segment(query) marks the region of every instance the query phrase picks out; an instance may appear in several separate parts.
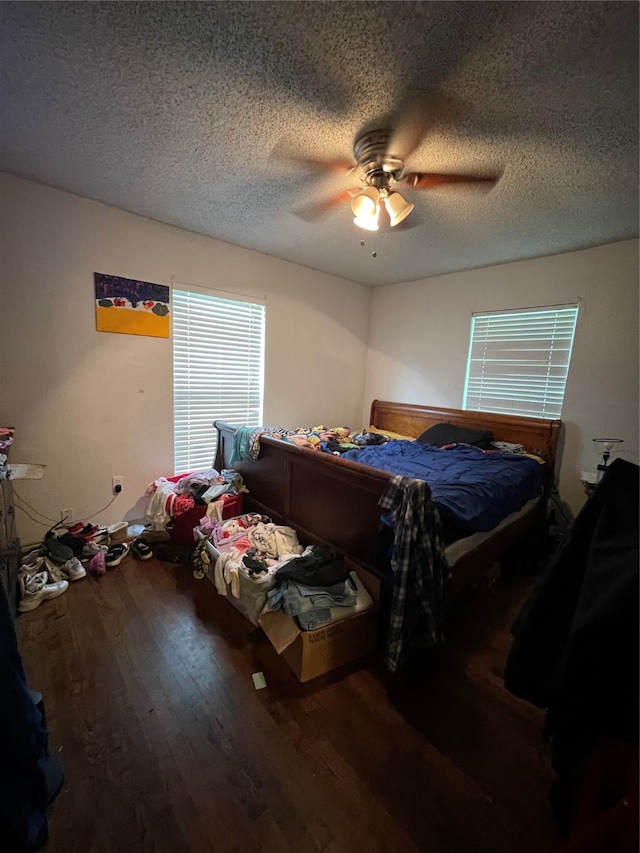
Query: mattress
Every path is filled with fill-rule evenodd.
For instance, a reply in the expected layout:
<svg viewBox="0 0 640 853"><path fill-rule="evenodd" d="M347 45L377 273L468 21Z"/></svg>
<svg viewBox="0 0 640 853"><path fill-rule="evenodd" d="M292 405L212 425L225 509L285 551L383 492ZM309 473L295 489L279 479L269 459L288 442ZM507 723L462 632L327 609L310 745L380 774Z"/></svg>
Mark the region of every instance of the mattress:
<svg viewBox="0 0 640 853"><path fill-rule="evenodd" d="M506 517L519 510L530 500L538 497L542 489L544 466L530 456L496 451L484 451L472 446L458 444L442 448L413 441L395 440L385 444L343 454L343 458L394 474L427 481L441 517L445 543L477 533L492 530Z"/></svg>
<svg viewBox="0 0 640 853"><path fill-rule="evenodd" d="M479 532L455 541L445 547L445 555L451 568L463 557L467 556L478 548L487 540L502 530L526 515L536 504L540 497L536 497L527 502L521 509L512 513L502 520L493 530L485 532Z"/></svg>

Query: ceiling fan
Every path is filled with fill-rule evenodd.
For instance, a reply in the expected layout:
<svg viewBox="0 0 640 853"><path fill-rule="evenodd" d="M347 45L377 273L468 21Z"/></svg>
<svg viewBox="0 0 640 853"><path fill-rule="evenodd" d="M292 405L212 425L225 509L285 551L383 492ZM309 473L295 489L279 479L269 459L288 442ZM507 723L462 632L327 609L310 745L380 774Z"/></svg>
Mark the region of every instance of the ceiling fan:
<svg viewBox="0 0 640 853"><path fill-rule="evenodd" d="M417 147L428 129L424 117L424 101L414 103L411 109L406 108L400 120L374 129L366 129L357 136L353 149L353 162L344 159L322 160L297 156L295 161L317 170L343 171L356 174L360 181L360 186L339 193L296 212L303 219L311 220L337 206L350 201L355 224L365 230L376 231L380 224L380 214L384 211L392 228L404 221L414 208L414 204L406 200L399 191L427 190L447 185L495 184L500 175L476 175L406 171L406 160Z"/></svg>

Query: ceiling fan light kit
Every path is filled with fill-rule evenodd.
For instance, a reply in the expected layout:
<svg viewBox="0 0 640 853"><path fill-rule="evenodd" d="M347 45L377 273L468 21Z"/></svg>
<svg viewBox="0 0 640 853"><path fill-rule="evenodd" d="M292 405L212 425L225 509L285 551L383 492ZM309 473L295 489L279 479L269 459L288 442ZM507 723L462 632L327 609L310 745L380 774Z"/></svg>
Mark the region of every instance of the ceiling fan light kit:
<svg viewBox="0 0 640 853"><path fill-rule="evenodd" d="M390 224L392 227L403 221L411 212L414 208L414 204L407 202L398 192L391 192L384 200L386 209L390 219Z"/></svg>
<svg viewBox="0 0 640 853"><path fill-rule="evenodd" d="M403 119L399 118L395 128L381 128L360 133L356 139L353 148L354 164L348 170L348 174L356 172L360 181L360 186L341 191L323 202L314 205L299 214L304 218L313 218L332 209L350 199L355 225L369 231L377 231L380 225L394 227L404 221L414 209L414 205L397 192L396 187L411 192L437 189L446 186L476 185L480 183L495 184L499 176L486 176L405 171L405 162L419 144L428 127L428 116L417 117L412 112ZM328 161L311 160L316 165L322 161L322 169L344 169L345 159ZM381 221L379 217L382 207L387 212Z"/></svg>
<svg viewBox="0 0 640 853"><path fill-rule="evenodd" d="M353 221L359 227L369 231L377 231L379 227L378 220L379 209L377 207L373 213L374 214L363 216L355 217Z"/></svg>
<svg viewBox="0 0 640 853"><path fill-rule="evenodd" d="M403 221L411 212L414 208L413 204L408 202L397 192L378 191L374 187L369 187L356 195L352 200L351 205L354 216L354 224L366 230L378 230L378 220L381 204L383 204L389 216L389 223L391 228Z"/></svg>
<svg viewBox="0 0 640 853"><path fill-rule="evenodd" d="M376 211L378 207L380 199L380 192L374 187L369 187L356 194L353 198L351 204L352 210L356 218L363 217L371 217Z"/></svg>

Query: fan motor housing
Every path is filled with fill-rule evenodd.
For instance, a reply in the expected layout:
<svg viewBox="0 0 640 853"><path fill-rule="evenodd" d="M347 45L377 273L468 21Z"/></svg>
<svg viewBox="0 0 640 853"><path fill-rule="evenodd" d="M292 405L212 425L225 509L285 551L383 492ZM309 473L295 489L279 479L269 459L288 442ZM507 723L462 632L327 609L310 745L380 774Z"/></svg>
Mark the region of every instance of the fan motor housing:
<svg viewBox="0 0 640 853"><path fill-rule="evenodd" d="M379 129L364 133L356 139L354 146L354 157L365 182L380 189L387 188L401 176L404 168L404 161L388 155L387 151L391 136L391 132L387 129Z"/></svg>

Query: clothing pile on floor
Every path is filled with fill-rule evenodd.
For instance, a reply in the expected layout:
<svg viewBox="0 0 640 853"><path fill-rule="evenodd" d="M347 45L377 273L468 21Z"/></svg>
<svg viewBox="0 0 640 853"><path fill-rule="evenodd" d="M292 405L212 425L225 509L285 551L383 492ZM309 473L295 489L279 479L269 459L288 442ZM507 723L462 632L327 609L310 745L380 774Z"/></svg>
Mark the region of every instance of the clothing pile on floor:
<svg viewBox="0 0 640 853"><path fill-rule="evenodd" d="M302 630L313 630L349 616L372 605L371 598L340 557L328 546L314 545L303 548L295 531L290 527L273 523L269 517L255 513L248 513L222 522L210 519L199 528L202 539L194 556L195 567L202 567L221 595L230 595L241 611L256 625L263 612L281 608L296 620ZM207 566L206 541L211 541L219 556Z"/></svg>
<svg viewBox="0 0 640 853"><path fill-rule="evenodd" d="M147 487L146 493L149 497L145 518L148 527L155 531L166 531L172 521L199 506L203 507L201 519L213 519L222 520L226 504L246 491L241 475L234 471L225 469L219 472L212 468L174 476L170 478L160 477Z"/></svg>
<svg viewBox="0 0 640 853"><path fill-rule="evenodd" d="M107 526L87 524L81 521L67 527L61 523L48 530L41 544L23 557L18 577L19 598L18 611L27 612L35 609L44 601L58 597L67 591L70 583L86 577L88 568L95 576L104 574L107 568L115 568L130 552L143 561L153 557L152 549L144 538L135 538L130 542L126 540L128 528L127 522L121 522Z"/></svg>

